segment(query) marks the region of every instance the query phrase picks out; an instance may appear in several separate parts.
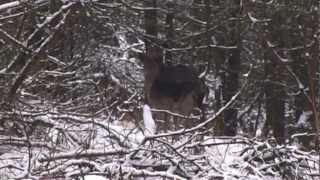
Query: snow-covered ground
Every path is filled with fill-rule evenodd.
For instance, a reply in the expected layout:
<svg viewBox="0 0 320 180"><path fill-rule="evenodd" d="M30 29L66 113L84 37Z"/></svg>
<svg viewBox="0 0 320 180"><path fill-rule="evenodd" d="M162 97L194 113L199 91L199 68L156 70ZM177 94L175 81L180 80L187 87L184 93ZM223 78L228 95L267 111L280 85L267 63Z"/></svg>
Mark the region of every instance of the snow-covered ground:
<svg viewBox="0 0 320 180"><path fill-rule="evenodd" d="M257 139L250 139L238 136L234 137L227 137L209 136L198 132L183 134L174 138L162 133L162 137L157 137L153 130L149 133L149 128L154 128L149 118L145 124L151 127L141 128L125 127L116 123L106 123L103 118L92 121L82 117L57 115L53 116L47 114L42 116L44 121L51 121L58 118L71 119L72 123L63 125L57 122L55 128L48 129L47 134L43 134L42 138L37 137L23 138L12 138L1 134L0 141L0 168L1 180L14 179L76 179L76 177L83 177L87 180L119 179L121 176L125 179L206 179L245 180L304 179L311 179L312 175L318 173L318 163L319 159L316 153L301 151L295 146L281 146L274 144L272 139L262 141ZM145 106L144 111L149 115L149 109ZM58 130L63 127L68 131L62 132Z"/></svg>

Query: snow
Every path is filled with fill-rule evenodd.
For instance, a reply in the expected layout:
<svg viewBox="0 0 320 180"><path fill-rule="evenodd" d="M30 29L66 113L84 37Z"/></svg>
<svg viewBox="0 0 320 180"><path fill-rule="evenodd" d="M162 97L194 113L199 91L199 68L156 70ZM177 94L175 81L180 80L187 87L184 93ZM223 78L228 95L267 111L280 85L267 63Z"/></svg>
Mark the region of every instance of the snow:
<svg viewBox="0 0 320 180"><path fill-rule="evenodd" d="M248 12L248 15L249 19L253 22L251 23L255 23L259 21L259 20L254 17L253 17L252 13Z"/></svg>
<svg viewBox="0 0 320 180"><path fill-rule="evenodd" d="M132 176L138 179L198 179L255 180L282 179L281 169L277 171L278 165L284 162L295 167L296 171L289 171L295 175L317 173L319 168L317 162L319 157L313 152L302 151L296 146L271 146L270 139L262 140L258 138L263 134L260 128L256 132L257 137L250 138L238 136L234 137L219 137L212 134L208 135L199 128L188 131L183 129L172 132L160 132L164 136L158 136L156 123L150 107L146 104L142 109L142 117L136 118L136 122L121 121L117 115L121 113L130 113L130 105L138 93L135 91L129 99L120 102L118 98L114 103L104 102L100 111L96 114L88 105L88 112L74 111L70 112L66 111L71 105L81 109L83 104L79 104L72 98L63 103L55 102L51 105L28 91L21 89L21 101L32 106L37 105L35 109L21 108L17 115L21 116L26 125L35 121L52 125L41 127L41 134L28 137L12 137L6 134L0 134L0 180L5 180L13 178L30 179L42 179L48 175L56 174L70 179L74 176L80 179L89 180L124 179ZM138 43L130 44L126 38L126 30L114 34L119 41L120 46L113 49L107 45L104 59L110 58L110 72L111 81L118 86L126 88L124 79L118 71L122 71L133 76L141 69L135 58L131 57L128 50L139 51L143 43L139 38ZM65 84L70 85L87 84L89 78L97 79L102 78L106 75L104 71L96 73L85 74L74 71L65 72L64 69L40 72L56 78L65 77L73 77ZM210 86L210 102L214 102L214 90L221 90L222 78L212 76ZM48 16L38 27L43 28L71 5L63 5L60 12ZM309 110L301 114L298 124L305 125L312 114ZM0 4L0 11L19 5L22 1L15 1ZM248 16L253 23L267 21L267 19L257 19L254 14L249 13ZM98 98L97 107L103 101L107 101L110 96L106 90L106 95ZM63 66L67 64L49 55L50 61ZM79 98L88 98L101 94L92 94L88 92L85 96ZM107 55L111 49L120 53L116 55ZM13 127L17 124L10 120L8 126ZM297 80L300 89L305 89L302 83ZM24 82L30 83L36 79L30 78ZM5 119L7 114L1 113L1 119ZM248 77L250 73L245 73L242 77ZM200 146L200 152L193 152ZM281 58L282 62L287 62L286 58ZM5 73L6 69L1 69L0 73ZM164 135L171 133L176 137ZM267 43L272 47L276 46L269 42ZM214 118L205 122L213 122ZM306 133L295 136L309 135ZM74 57L81 58L76 53ZM200 76L205 75L206 69ZM208 75L205 80L210 80ZM204 127L204 123L198 127ZM3 127L0 131L6 131ZM212 37L215 45L216 40ZM47 84L50 89L51 84ZM96 104L96 99L92 99ZM261 115L265 118L265 113ZM124 173L124 178L120 176Z"/></svg>
<svg viewBox="0 0 320 180"><path fill-rule="evenodd" d="M105 178L106 177L95 175L86 175L88 176L84 176L84 180L109 180Z"/></svg>
<svg viewBox="0 0 320 180"><path fill-rule="evenodd" d="M0 74L4 74L5 73L7 69L5 68L0 70Z"/></svg>
<svg viewBox="0 0 320 180"><path fill-rule="evenodd" d="M166 151L162 144L147 144L145 146L139 141L139 146L135 145L134 139L142 139L144 136L140 133L127 135L123 127L110 125L114 131L127 137L132 146L128 149L108 148L105 143L101 147L101 143L109 140L104 138L108 134L103 134L98 127L98 140L94 141L92 149L82 150L68 150L64 152L49 154L42 152L35 153L32 161L37 162L34 166L41 166L51 161L59 163L63 163L47 172L53 173L57 173L66 171L66 177L70 177L80 175L83 171L89 173L83 178L87 180L105 180L104 172L118 173L120 168L125 173L131 174L139 176L144 175L152 177L151 179L162 179L160 177L170 177L180 179L175 173L179 166L186 168L191 165L184 166L190 161L199 164L202 170L198 175L192 175L193 179L198 179L223 178L229 180L234 180L241 179L245 180L272 179L281 179L277 172L271 172L275 175L267 175L263 172L271 170L273 163L267 164L259 164L259 161L255 162L254 159L256 155L253 155L262 147L273 149L268 143L255 141L240 136L236 137L218 137L206 136L201 142L205 149L198 156L182 149L187 148L192 148L197 144L191 144L184 147L184 143L189 143L190 139L186 137L178 141L172 146L183 158L181 159L173 152ZM25 171L27 167L28 158L23 152L17 153L14 151L1 155L1 164L0 169L6 164L10 164L20 168L15 171L28 175ZM316 160L311 154L301 151L295 146L276 146L275 149L291 150L291 158L285 161L295 163L296 159L303 159L308 158ZM172 163L158 157L154 157L147 154L135 155L143 159L139 160L131 159L131 152L135 152L138 148L145 149L149 149L151 153L153 149L171 159ZM150 168L140 169L134 168L134 164L153 165L158 163L165 164L169 164L167 171L155 171ZM150 107L144 104L143 110L146 121L146 128L152 125L152 119ZM77 165L85 165L89 165L95 169L93 172L88 169L81 170L77 169ZM117 159L124 155L125 162L130 161L130 163L119 163ZM274 158L276 163L281 164L280 158ZM252 144L245 144L246 140L248 142L252 141ZM98 160L102 157L110 160ZM253 148L244 153L246 148ZM262 150L260 156L264 156ZM21 156L22 160L17 164ZM5 163L2 159L7 159ZM48 161L43 161L47 158Z"/></svg>
<svg viewBox="0 0 320 180"><path fill-rule="evenodd" d="M309 125L308 120L312 115L313 114L312 111L303 111L300 116L298 121L297 124L298 127L305 127L308 123Z"/></svg>
<svg viewBox="0 0 320 180"><path fill-rule="evenodd" d="M222 80L220 76L217 76L215 80L215 89L214 87L215 90L219 90L222 85Z"/></svg>
<svg viewBox="0 0 320 180"><path fill-rule="evenodd" d="M14 7L18 6L19 4L20 6L21 1L12 1L14 2L5 3L0 5L0 11Z"/></svg>
<svg viewBox="0 0 320 180"><path fill-rule="evenodd" d="M121 81L116 77L112 74L111 73L111 78L113 82L114 82L118 85L121 86Z"/></svg>

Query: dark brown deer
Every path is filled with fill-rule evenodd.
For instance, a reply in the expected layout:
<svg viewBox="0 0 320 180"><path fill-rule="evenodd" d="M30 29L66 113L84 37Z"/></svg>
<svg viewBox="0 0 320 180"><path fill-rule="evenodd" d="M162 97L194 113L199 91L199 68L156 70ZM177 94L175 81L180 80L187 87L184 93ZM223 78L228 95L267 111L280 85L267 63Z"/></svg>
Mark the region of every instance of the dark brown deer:
<svg viewBox="0 0 320 180"><path fill-rule="evenodd" d="M184 116L189 116L196 107L202 111L202 102L207 92L207 88L205 85L203 80L198 77L199 73L197 73L196 69L190 66L182 65L165 65L162 61L162 57L156 54L147 55L145 54L140 54L140 58L144 66L145 88L145 102L155 109L166 110ZM168 113L164 112L157 112L153 114L157 123L158 129L170 130L180 128L188 128L200 122L195 120L187 118L173 118L173 123L170 121Z"/></svg>

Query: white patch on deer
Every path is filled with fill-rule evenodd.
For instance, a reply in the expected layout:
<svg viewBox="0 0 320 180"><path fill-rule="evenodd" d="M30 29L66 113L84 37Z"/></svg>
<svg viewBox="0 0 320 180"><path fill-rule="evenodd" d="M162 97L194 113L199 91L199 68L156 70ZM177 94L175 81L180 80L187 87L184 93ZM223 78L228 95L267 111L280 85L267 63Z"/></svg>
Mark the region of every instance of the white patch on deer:
<svg viewBox="0 0 320 180"><path fill-rule="evenodd" d="M147 135L152 135L156 133L156 125L154 119L153 119L150 107L146 104L145 104L143 108L143 118L145 129L146 136Z"/></svg>

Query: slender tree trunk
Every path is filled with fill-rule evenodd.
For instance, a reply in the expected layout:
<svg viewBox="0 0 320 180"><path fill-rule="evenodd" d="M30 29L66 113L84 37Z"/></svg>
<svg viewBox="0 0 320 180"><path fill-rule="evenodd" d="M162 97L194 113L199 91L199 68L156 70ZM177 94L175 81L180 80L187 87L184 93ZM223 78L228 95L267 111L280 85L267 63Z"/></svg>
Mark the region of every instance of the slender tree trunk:
<svg viewBox="0 0 320 180"><path fill-rule="evenodd" d="M174 31L174 27L173 23L174 17L174 13L172 12L168 12L166 15L166 41L165 46L168 50L169 49L173 47ZM173 61L171 52L167 51L165 55L166 56L165 58L166 62L171 62Z"/></svg>
<svg viewBox="0 0 320 180"><path fill-rule="evenodd" d="M223 84L223 98L225 103L229 101L237 92L239 89L239 77L241 61L241 56L240 58L241 50L241 43L240 30L241 26L240 21L235 21L232 25L229 35L231 44L236 46L237 48L230 51L229 57L226 65L227 69L224 75ZM230 107L224 113L224 135L236 135L237 123L237 117L238 111L236 108ZM231 2L233 7L231 13L233 18L241 17L241 9L240 0L235 0Z"/></svg>
<svg viewBox="0 0 320 180"><path fill-rule="evenodd" d="M273 133L273 134L279 143L283 143L284 141L285 134L284 119L284 99L285 93L282 86L277 84L281 79L281 74L282 68L274 62L271 58L276 58L269 54L271 54L271 52L266 52L265 57L265 68L267 83L265 83L265 87L266 109L266 128L271 129Z"/></svg>
<svg viewBox="0 0 320 180"><path fill-rule="evenodd" d="M144 7L148 9L144 11L144 17L145 39L146 55L150 57L153 57L160 52L159 48L156 47L155 41L158 34L157 15L157 11L154 9L149 9L151 8L155 8L157 7L156 0L145 0L144 3ZM150 91L151 85L152 84L150 84L152 80L146 78L151 78L150 75L145 75L145 85L144 89L145 95L145 100L148 104L148 92ZM147 72L149 71L144 71Z"/></svg>
<svg viewBox="0 0 320 180"><path fill-rule="evenodd" d="M271 17L271 21L265 29L265 34L263 42L264 55L265 67L265 86L266 120L266 125L264 131L266 134L271 131L273 135L276 139L278 143L284 143L286 138L287 131L286 126L287 120L285 116L285 103L288 99L287 95L285 91L285 87L289 82L288 76L291 76L286 69L288 62L284 62L280 57L285 58L289 58L289 55L282 49L287 48L291 48L293 40L296 36L295 33L291 34L291 30L289 21L287 17L292 17L293 12L285 8L280 10L273 10L268 13L272 13ZM291 21L294 19L290 19L290 23ZM289 6L288 4L285 5Z"/></svg>
<svg viewBox="0 0 320 180"><path fill-rule="evenodd" d="M155 46L155 41L157 37L158 33L157 13L158 12L154 9L144 10L144 14L145 32L146 36L145 40L146 54L150 56L150 55L154 55L159 49ZM157 6L156 0L145 0L144 3L144 7L147 8L156 8Z"/></svg>
<svg viewBox="0 0 320 180"><path fill-rule="evenodd" d="M282 84L286 75L283 72L285 71L282 66L278 63L280 60L274 53L272 48L266 43L268 42L263 42L263 49L265 49L264 55L265 65L265 84L264 91L265 89L266 120L265 133L267 134L271 130L273 135L276 139L278 143L283 143L285 139L285 118L284 114L285 98L285 92L284 88ZM283 42L285 38L284 31L281 31L279 24L283 21L280 19L284 17L282 13L276 14L272 19L272 24L268 26L266 40L274 44L280 44L280 47L283 47L285 43Z"/></svg>
<svg viewBox="0 0 320 180"><path fill-rule="evenodd" d="M320 147L319 143L320 139L319 134L320 136L320 109L319 111L320 105L319 106L320 100L320 79L319 75L317 76L320 72L320 33L319 35L320 29L320 19L319 21L320 15L320 2L316 0L313 0L313 11L311 15L313 16L311 21L310 24L312 28L312 35L313 39L315 42L312 47L311 50L311 58L308 64L309 68L309 88L311 89L310 94L310 96L312 100L312 107L313 117L314 123L313 123L317 136L315 140L316 148L319 154ZM318 34L318 36L314 35Z"/></svg>
<svg viewBox="0 0 320 180"><path fill-rule="evenodd" d="M215 81L214 92L215 97L214 102L214 110L217 111L223 106L222 87L222 68L223 64L225 61L226 54L225 50L221 49L208 47L206 60L208 63L209 69L213 69L216 82ZM206 28L207 34L207 43L208 45L212 43L215 44L223 44L227 43L225 38L221 36L217 37L218 36L213 36L212 32L210 32L210 29L212 25L212 20L211 16L215 16L212 8L221 6L221 2L217 1L207 0L205 1L206 5L206 18L207 24ZM224 131L225 125L223 116L219 116L213 125L214 127L214 131L215 135L224 135Z"/></svg>
<svg viewBox="0 0 320 180"><path fill-rule="evenodd" d="M238 78L239 80L240 64L241 66L240 59L240 47L239 47L231 52L232 54L229 60L228 65L228 71L226 74L224 81L224 90L223 92L224 96L224 100L227 102L236 94L239 88L239 83ZM238 111L236 108L230 107L225 111L224 116L224 120L225 124L224 129L224 134L227 135L236 135L237 121L237 117Z"/></svg>

